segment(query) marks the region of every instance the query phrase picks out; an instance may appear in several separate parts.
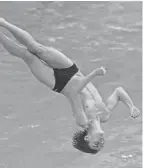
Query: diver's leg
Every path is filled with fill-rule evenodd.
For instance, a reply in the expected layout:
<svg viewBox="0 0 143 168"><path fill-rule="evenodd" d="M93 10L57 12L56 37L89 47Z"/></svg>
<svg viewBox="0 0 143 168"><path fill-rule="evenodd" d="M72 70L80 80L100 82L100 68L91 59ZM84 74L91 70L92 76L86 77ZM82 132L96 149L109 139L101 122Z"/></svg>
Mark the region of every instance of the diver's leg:
<svg viewBox="0 0 143 168"><path fill-rule="evenodd" d="M35 41L35 40L29 33L22 29L14 25L2 18L0 18L0 26L5 28L12 33L13 36L22 44L27 47L27 49L33 53L38 53L42 52L41 49L40 45L41 46L38 42Z"/></svg>
<svg viewBox="0 0 143 168"><path fill-rule="evenodd" d="M4 35L0 33L0 42L9 53L20 58L26 62L34 76L41 82L45 84L50 88L52 89L54 86L55 81L54 80L52 69L49 68L40 61L40 59L39 59L28 51L27 49L21 46L20 46L9 38Z"/></svg>
<svg viewBox="0 0 143 168"><path fill-rule="evenodd" d="M29 51L47 63L50 67L57 68L67 68L69 67L74 63L62 53L59 51L51 47L44 46L38 43L27 31L23 30L20 28L10 23L4 19L2 18L0 18L0 26L4 27L5 28L12 33L15 38L22 44L26 46Z"/></svg>
<svg viewBox="0 0 143 168"><path fill-rule="evenodd" d="M112 94L107 100L107 108L110 112L111 111L117 106L119 101L123 102L130 110L130 115L134 118L138 117L140 113L140 110L136 107L128 94L122 87L117 87L119 88L116 88L114 92Z"/></svg>

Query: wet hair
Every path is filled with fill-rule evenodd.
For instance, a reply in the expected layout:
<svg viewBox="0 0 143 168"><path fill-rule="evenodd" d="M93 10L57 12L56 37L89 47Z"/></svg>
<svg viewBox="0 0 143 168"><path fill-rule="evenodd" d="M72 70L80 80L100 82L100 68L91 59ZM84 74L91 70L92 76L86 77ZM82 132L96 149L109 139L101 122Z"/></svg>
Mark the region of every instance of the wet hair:
<svg viewBox="0 0 143 168"><path fill-rule="evenodd" d="M84 139L87 134L88 130L89 129L86 129L78 131L74 134L72 141L73 140L72 144L74 145L72 146L79 150L86 153L96 154L99 150L95 149L93 149L89 146L89 142Z"/></svg>

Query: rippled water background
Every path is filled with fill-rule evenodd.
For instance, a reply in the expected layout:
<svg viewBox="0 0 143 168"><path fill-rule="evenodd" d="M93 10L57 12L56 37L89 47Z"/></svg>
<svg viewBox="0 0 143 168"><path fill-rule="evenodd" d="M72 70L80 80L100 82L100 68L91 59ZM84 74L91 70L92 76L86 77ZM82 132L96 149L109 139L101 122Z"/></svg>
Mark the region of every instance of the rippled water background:
<svg viewBox="0 0 143 168"><path fill-rule="evenodd" d="M135 120L129 117L129 110L121 103L116 109L110 121L105 124L106 142L104 149L96 155L90 155L79 152L72 147L71 142L71 138L76 129L70 106L65 98L61 96L57 96L43 85L38 82L31 74L26 65L20 60L8 54L0 44L0 168L37 168L41 167L56 168L141 168L141 117ZM39 42L56 47L77 63L85 74L97 67L103 65L108 68L108 72L106 76L102 78L96 78L93 82L100 91L105 100L117 86L123 86L130 94L136 105L141 109L142 97L141 80L142 76L141 71L142 33L141 2L0 2L0 16L5 18L30 32Z"/></svg>

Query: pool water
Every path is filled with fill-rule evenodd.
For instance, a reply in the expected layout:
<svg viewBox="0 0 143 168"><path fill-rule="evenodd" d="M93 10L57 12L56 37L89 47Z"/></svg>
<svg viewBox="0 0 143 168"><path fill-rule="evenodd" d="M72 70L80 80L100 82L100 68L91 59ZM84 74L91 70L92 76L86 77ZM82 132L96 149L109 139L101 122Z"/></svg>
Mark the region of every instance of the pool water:
<svg viewBox="0 0 143 168"><path fill-rule="evenodd" d="M120 102L108 123L104 125L106 140L105 146L98 154L93 155L82 153L73 148L71 143L73 134L77 129L73 118L72 117L72 112L67 100L62 96L54 93L35 79L26 65L19 59L12 56L0 45L0 146L0 168L37 168L41 167L56 168L137 168L141 168L141 131L142 133L141 125L142 123L141 116L136 119L129 118L129 109ZM93 84L98 88L104 100L109 96L116 87L121 86L125 88L130 95L137 107L141 109L142 97L142 75L141 71L142 65L142 2L94 2L62 2L46 1L44 2L0 2L0 16L28 31L41 43L47 45L57 48L78 64L81 69L85 74L102 65L107 67L107 74L103 77L97 78L93 80ZM1 28L0 30L10 36L10 33Z"/></svg>

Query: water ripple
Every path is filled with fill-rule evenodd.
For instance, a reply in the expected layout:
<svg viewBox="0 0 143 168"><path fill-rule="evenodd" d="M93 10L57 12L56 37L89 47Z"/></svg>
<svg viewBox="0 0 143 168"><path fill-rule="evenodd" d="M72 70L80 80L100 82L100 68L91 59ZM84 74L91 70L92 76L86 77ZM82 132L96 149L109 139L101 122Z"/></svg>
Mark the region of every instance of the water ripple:
<svg viewBox="0 0 143 168"><path fill-rule="evenodd" d="M141 30L133 28L122 27L118 26L109 25L107 26L110 30L111 29L118 31L129 32L129 33L138 32Z"/></svg>

